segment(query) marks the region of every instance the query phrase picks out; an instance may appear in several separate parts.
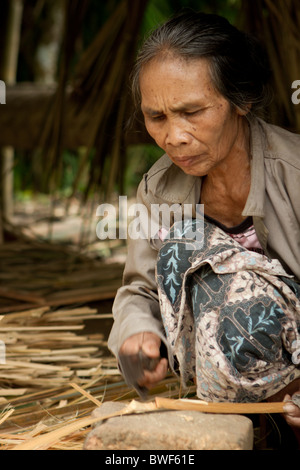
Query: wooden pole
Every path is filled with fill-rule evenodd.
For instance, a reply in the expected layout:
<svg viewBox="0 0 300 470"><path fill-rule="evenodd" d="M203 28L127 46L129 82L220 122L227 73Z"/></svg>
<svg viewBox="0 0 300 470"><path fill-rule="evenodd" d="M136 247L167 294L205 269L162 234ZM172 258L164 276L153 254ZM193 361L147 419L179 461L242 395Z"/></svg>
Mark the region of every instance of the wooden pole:
<svg viewBox="0 0 300 470"><path fill-rule="evenodd" d="M23 0L10 0L8 18L7 29L4 53L3 78L2 78L6 85L11 85L15 83L16 77L19 48L21 23L23 11ZM11 147L5 147L1 149L0 168L1 171L0 176L1 183L0 187L1 195L0 200L1 204L0 213L0 219L9 220L13 214L13 178L14 156L14 149ZM2 224L0 221L0 243L3 242L3 231Z"/></svg>

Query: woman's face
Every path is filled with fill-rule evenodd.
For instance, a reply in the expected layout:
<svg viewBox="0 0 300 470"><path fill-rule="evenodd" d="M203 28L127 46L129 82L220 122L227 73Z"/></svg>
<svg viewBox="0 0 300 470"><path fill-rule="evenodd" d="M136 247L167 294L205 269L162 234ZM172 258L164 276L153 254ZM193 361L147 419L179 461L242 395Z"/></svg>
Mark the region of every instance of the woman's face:
<svg viewBox="0 0 300 470"><path fill-rule="evenodd" d="M226 161L241 145L241 117L244 113L232 107L227 100L215 90L210 77L208 62L204 59L186 60L174 57L168 57L163 60L153 60L142 69L140 77L141 107L144 117L147 130L159 147L163 149L175 165L179 167L187 174L199 176L207 175L210 171Z"/></svg>

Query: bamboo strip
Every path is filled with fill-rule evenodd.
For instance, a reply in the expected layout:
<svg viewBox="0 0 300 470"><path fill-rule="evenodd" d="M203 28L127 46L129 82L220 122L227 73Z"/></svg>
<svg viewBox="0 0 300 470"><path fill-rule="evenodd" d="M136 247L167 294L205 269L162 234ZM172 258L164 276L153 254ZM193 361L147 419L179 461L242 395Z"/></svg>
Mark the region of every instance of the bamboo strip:
<svg viewBox="0 0 300 470"><path fill-rule="evenodd" d="M80 418L60 429L55 430L43 435L32 439L24 443L16 445L12 450L45 450L65 436L69 435L76 431L80 430L80 429L94 424L103 419L103 418ZM112 414L107 417L111 417L116 416L116 413Z"/></svg>
<svg viewBox="0 0 300 470"><path fill-rule="evenodd" d="M5 364L1 364L0 366L0 370L2 369L17 368L15 367L34 369L40 369L44 371L67 371L70 369L66 367L65 367L41 364L28 361L29 362L23 361L11 361L7 360Z"/></svg>
<svg viewBox="0 0 300 470"><path fill-rule="evenodd" d="M11 305L5 305L5 307L0 307L0 313L6 313L15 312L20 310L24 310L24 308L26 308L30 309L36 307L36 304L27 304L23 302L22 304L15 304L15 303Z"/></svg>
<svg viewBox="0 0 300 470"><path fill-rule="evenodd" d="M13 414L15 410L13 409L11 409L7 411L1 419L0 417L0 426Z"/></svg>
<svg viewBox="0 0 300 470"><path fill-rule="evenodd" d="M65 316L62 315L59 319L49 318L49 322L58 321L63 321L65 322L79 320L89 320L94 319L99 320L108 319L112 319L114 315L110 314L97 314L95 315L79 315L74 318L69 317Z"/></svg>
<svg viewBox="0 0 300 470"><path fill-rule="evenodd" d="M10 439L8 438L2 438L0 434L0 444L2 445L9 444L7 445L11 444L16 445L17 443L21 443L23 442L22 438L16 439L15 437Z"/></svg>
<svg viewBox="0 0 300 470"><path fill-rule="evenodd" d="M94 403L99 407L103 404L102 403L81 387L78 384L74 383L70 383L70 384L74 389L78 391L83 395L93 402Z"/></svg>
<svg viewBox="0 0 300 470"><path fill-rule="evenodd" d="M27 302L30 302L38 304L44 304L45 300L42 298L36 295L30 294L27 292L23 292L12 289L2 288L0 288L0 297L5 297L13 299L23 300Z"/></svg>
<svg viewBox="0 0 300 470"><path fill-rule="evenodd" d="M27 388L3 388L5 389L0 389L0 397L7 396L5 397L19 396L23 395L27 392Z"/></svg>
<svg viewBox="0 0 300 470"><path fill-rule="evenodd" d="M50 320L57 317L64 316L70 316L74 319L77 315L81 315L85 316L91 314L97 314L97 309L93 309L89 307L84 307L82 308L74 308L69 309L63 308L56 312L54 312L50 311L47 315L47 313L42 317L45 319Z"/></svg>
<svg viewBox="0 0 300 470"><path fill-rule="evenodd" d="M26 413L19 411L19 413L15 413L10 420L9 425L6 425L6 431L13 431L21 435L26 435L28 429L40 422L44 423L46 427L45 432L53 429L55 421L61 428L71 419L78 419L80 414L88 415L90 416L91 412L95 409L95 405L90 401L86 401L82 403L70 404L62 407L50 408L43 408L37 405L29 407Z"/></svg>
<svg viewBox="0 0 300 470"><path fill-rule="evenodd" d="M44 356L55 356L62 355L64 356L68 354L75 354L79 353L81 354L88 355L97 352L99 348L93 347L87 347L68 349L49 350L37 349L29 349L25 346L13 347L15 346L6 349L6 357L11 357L13 356L30 354L33 359L34 355L38 353L39 357Z"/></svg>
<svg viewBox="0 0 300 470"><path fill-rule="evenodd" d="M41 436L34 438L24 443L16 445L12 450L46 450L62 438L71 434L81 429L92 425L100 421L106 420L114 417L144 412L155 411L156 407L155 403L139 403L134 400L126 405L121 410L101 417L91 418L80 418L73 422L59 429L57 429Z"/></svg>
<svg viewBox="0 0 300 470"><path fill-rule="evenodd" d="M53 356L30 356L31 360L34 361L38 361L42 364L49 363L61 362L66 363L72 363L67 365L69 366L67 367L78 367L76 366L85 367L91 367L92 365L97 366L99 365L99 359L90 359L92 358L87 359L88 356L79 357L73 356L68 356L64 355L60 356L56 356L52 355Z"/></svg>
<svg viewBox="0 0 300 470"><path fill-rule="evenodd" d="M49 306L42 307L38 307L38 309L35 305L35 308L31 309L32 310L28 309L14 313L10 313L7 315L2 316L1 319L3 324L24 318L25 318L27 322L29 318L33 316L35 318L40 317L46 312L50 310Z"/></svg>
<svg viewBox="0 0 300 470"><path fill-rule="evenodd" d="M155 402L158 409L187 410L193 410L206 413L229 414L248 414L283 413L284 409L285 403L281 402L245 403L238 403L206 402L199 400L183 400L185 399L176 400L160 397L156 397Z"/></svg>
<svg viewBox="0 0 300 470"><path fill-rule="evenodd" d="M23 370L20 370L19 374L10 374L8 377L8 374L1 374L0 377L3 381L8 380L13 381L16 386L22 387L27 386L28 390L32 389L43 388L50 388L54 386L59 387L64 386L67 379L70 380L70 376L73 375L73 371L61 377L58 376L57 372L55 376L49 374L48 378L44 376L47 374L42 374L39 378L35 378L35 370L29 371L28 375L25 374Z"/></svg>
<svg viewBox="0 0 300 470"><path fill-rule="evenodd" d="M6 332L13 331L11 332L24 331L61 331L66 330L64 331L75 330L81 330L84 328L84 324L79 326L39 326L33 327L35 326L29 327L31 326L11 327L1 327L0 325L0 332Z"/></svg>

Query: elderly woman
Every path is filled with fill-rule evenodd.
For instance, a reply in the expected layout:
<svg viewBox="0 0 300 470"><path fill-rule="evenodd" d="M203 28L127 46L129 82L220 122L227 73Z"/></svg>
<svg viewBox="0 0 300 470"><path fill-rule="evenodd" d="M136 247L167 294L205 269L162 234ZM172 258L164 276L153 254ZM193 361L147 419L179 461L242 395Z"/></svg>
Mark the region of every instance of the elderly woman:
<svg viewBox="0 0 300 470"><path fill-rule="evenodd" d="M193 207L192 217L174 218L175 224L170 230L162 225L158 234L129 241L123 286L118 291L114 305L114 323L109 339L109 347L118 358L123 375L141 391L150 388L165 377L168 367L179 370L183 381L195 379L198 397L207 401L234 401L239 402L288 399L300 389L300 137L257 118L257 113L266 106L269 72L259 45L220 17L201 13L183 13L171 19L151 34L140 51L133 75L133 92L143 114L147 131L165 153L146 174L138 188L137 201L147 208L150 220L153 205ZM296 406L289 402L285 419L296 429L300 427L300 414ZM154 368L138 367L135 361L140 350L147 358L158 359ZM136 382L131 378L133 370L136 374ZM197 209L204 208L202 218Z"/></svg>

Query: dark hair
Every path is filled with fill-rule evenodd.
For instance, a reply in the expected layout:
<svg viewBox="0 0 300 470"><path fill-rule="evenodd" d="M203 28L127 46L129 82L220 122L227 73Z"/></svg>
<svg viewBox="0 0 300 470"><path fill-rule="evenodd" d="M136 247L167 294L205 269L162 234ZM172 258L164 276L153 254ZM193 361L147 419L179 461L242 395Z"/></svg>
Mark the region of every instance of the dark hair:
<svg viewBox="0 0 300 470"><path fill-rule="evenodd" d="M225 18L212 14L207 14L199 12L186 11L175 16L154 31L144 43L139 52L132 75L132 90L135 103L139 105L141 100L139 83L140 73L143 67L152 60L170 54L189 60L207 58L209 62L211 78L215 88L221 94L233 105L246 111L251 104L251 112L256 113L260 110L265 108L270 98L269 88L270 70L267 56L260 43L254 38L239 30L228 22Z"/></svg>

